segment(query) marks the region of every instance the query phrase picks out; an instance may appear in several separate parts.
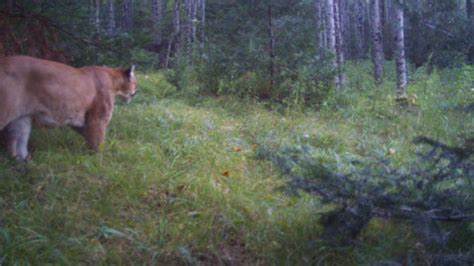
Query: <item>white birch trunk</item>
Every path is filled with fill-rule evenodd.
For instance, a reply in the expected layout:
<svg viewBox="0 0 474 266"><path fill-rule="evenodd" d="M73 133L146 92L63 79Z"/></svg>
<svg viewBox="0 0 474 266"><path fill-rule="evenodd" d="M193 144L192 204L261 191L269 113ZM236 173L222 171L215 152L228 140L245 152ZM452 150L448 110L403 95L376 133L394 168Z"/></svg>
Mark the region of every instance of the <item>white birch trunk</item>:
<svg viewBox="0 0 474 266"><path fill-rule="evenodd" d="M196 42L197 32L197 25L198 21L197 17L198 11L198 0L193 0L192 3L192 39L194 44Z"/></svg>
<svg viewBox="0 0 474 266"><path fill-rule="evenodd" d="M342 68L344 64L344 44L342 28L343 28L341 21L341 17L340 0L334 0L334 17L335 31L336 51L337 73L337 88L339 89L344 86L345 80L344 74Z"/></svg>
<svg viewBox="0 0 474 266"><path fill-rule="evenodd" d="M397 78L397 90L396 88L397 96L397 100L405 100L407 97L406 89L407 85L407 68L405 54L404 31L404 13L403 8L400 3L396 3L394 9L395 7L395 13L396 25L394 37L395 47L396 66Z"/></svg>
<svg viewBox="0 0 474 266"><path fill-rule="evenodd" d="M349 54L349 43L346 42L346 40L350 40L350 16L348 9L349 7L348 0L338 0L339 10L339 15L340 21L339 19L340 28L342 39L342 47L344 58L348 58Z"/></svg>
<svg viewBox="0 0 474 266"><path fill-rule="evenodd" d="M181 31L180 4L180 0L174 0L174 6L173 10L174 14L173 19L173 30L171 34L170 39L168 43L168 47L164 66L165 68L169 68L169 64L171 55L171 51L174 43L175 50L175 54L179 56L180 56L181 52L182 44L180 36L181 35Z"/></svg>
<svg viewBox="0 0 474 266"><path fill-rule="evenodd" d="M383 63L384 59L382 37L381 23L380 8L380 4L379 0L371 0L371 8L372 12L371 13L372 19L371 23L372 29L372 58L374 70L374 79L376 84L379 85L382 83Z"/></svg>
<svg viewBox="0 0 474 266"><path fill-rule="evenodd" d="M316 30L315 31L315 41L317 49L320 51L324 49L323 34L324 29L323 28L322 10L321 5L321 0L314 0L314 13Z"/></svg>
<svg viewBox="0 0 474 266"><path fill-rule="evenodd" d="M321 0L321 20L322 28L321 33L323 45L324 49L328 49L328 38L327 34L328 30L326 24L327 26L327 21L326 16L327 12L326 11L326 0Z"/></svg>
<svg viewBox="0 0 474 266"><path fill-rule="evenodd" d="M357 0L356 7L356 25L355 29L356 49L357 57L359 58L363 58L364 56L365 51L364 46L364 38L365 40L364 31L364 9L363 5L362 0Z"/></svg>
<svg viewBox="0 0 474 266"><path fill-rule="evenodd" d="M186 56L190 59L191 59L193 44L193 38L192 40L193 34L193 23L194 25L193 16L193 5L194 0L185 0L186 21L186 37L185 35L186 42L185 46L186 50Z"/></svg>
<svg viewBox="0 0 474 266"><path fill-rule="evenodd" d="M331 63L334 70L337 70L336 47L335 25L334 14L334 0L326 0L326 24L327 36L328 50L333 53L335 57L333 58ZM336 89L338 90L339 88L339 80L337 76L336 76L334 80L334 84Z"/></svg>
<svg viewBox="0 0 474 266"><path fill-rule="evenodd" d="M204 0L199 0L198 9L200 25L200 32L199 36L200 48L203 49L204 47L205 42L205 38L206 18L206 1Z"/></svg>
<svg viewBox="0 0 474 266"><path fill-rule="evenodd" d="M382 31L386 34L382 36L384 40L389 40L393 34L393 17L392 4L392 0L382 0L383 6L384 17L383 22L383 29ZM384 47L384 52L389 61L390 60L391 60L393 56L393 50L392 43L387 41L383 43ZM415 2L417 1L419 0L415 0Z"/></svg>
<svg viewBox="0 0 474 266"><path fill-rule="evenodd" d="M267 97L270 97L273 91L273 90L275 83L275 53L274 49L275 45L274 28L273 23L273 13L272 6L271 3L268 7L268 23L269 45L269 56L270 60L268 68L269 68L270 80L269 85L269 89Z"/></svg>

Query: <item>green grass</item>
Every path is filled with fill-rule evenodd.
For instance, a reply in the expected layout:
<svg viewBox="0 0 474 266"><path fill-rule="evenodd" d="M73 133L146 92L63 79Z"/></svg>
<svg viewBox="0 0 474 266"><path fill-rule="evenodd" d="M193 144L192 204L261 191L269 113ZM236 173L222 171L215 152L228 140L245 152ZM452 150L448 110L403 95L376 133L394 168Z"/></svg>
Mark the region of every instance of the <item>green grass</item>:
<svg viewBox="0 0 474 266"><path fill-rule="evenodd" d="M426 135L454 145L459 145L474 132L473 116L459 111L459 105L474 102L472 67L428 74L423 68L413 74L409 91L414 103L405 109L393 103L393 77L387 76L384 86L375 89L372 85L369 64L362 63L347 67L348 89L342 94L331 96L319 111L287 109L280 107L275 111L261 103L229 97L202 97L179 92L160 74L155 73L139 76L141 92L130 105L117 104L103 151L91 155L80 136L68 129L34 129L31 140L33 160L25 165L10 160L3 151L0 155L0 264L154 264L158 263L171 264L193 263L214 264L232 263L237 264L371 264L387 259L402 260L415 245L407 226L374 220L361 237L363 245L350 248L330 248L316 240L320 230L315 212L330 208L309 195L288 195L284 191L286 180L271 163L257 158L256 150L260 145L271 146L310 144L316 148L315 155L331 164L340 156L370 156L390 153L394 160L401 163L412 157L417 148L410 142L416 135Z"/></svg>

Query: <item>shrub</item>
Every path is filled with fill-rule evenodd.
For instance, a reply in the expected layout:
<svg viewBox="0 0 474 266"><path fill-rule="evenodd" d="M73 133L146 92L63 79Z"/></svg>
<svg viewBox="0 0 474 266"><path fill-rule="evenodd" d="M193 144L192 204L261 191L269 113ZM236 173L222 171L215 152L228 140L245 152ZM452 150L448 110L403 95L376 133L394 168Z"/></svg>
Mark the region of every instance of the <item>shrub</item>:
<svg viewBox="0 0 474 266"><path fill-rule="evenodd" d="M410 222L415 237L425 251L422 257L423 263L434 264L452 263L461 264L474 262L474 253L473 246L474 232L470 226L474 220L474 149L468 148L451 147L426 137L415 138L416 144L430 147L424 153L420 153L414 162L402 167L392 165L387 158L369 159L345 162L350 171L331 170L336 165L330 165L314 157L313 148L307 145L292 147L286 146L275 152L262 148L258 151L258 155L275 163L283 173L291 177L290 188L303 190L316 195L323 201L334 206L333 210L321 213L320 222L325 228L321 238L328 243L338 246L353 243L356 238L372 219L379 218Z"/></svg>

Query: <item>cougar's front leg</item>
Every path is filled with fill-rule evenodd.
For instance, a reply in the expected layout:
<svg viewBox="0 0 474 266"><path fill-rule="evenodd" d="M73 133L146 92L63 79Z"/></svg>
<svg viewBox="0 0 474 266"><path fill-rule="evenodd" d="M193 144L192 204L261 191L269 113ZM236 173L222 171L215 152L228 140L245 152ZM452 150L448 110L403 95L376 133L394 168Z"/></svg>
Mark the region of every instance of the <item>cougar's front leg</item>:
<svg viewBox="0 0 474 266"><path fill-rule="evenodd" d="M93 120L91 121L87 121L87 124L86 124L84 129L83 134L86 139L88 146L92 151L97 152L99 149L100 145L104 142L105 138L107 123L106 121L98 120Z"/></svg>
<svg viewBox="0 0 474 266"><path fill-rule="evenodd" d="M13 121L8 124L6 128L7 144L8 150L11 156L19 160L24 161L28 159L28 148L27 150L29 138L31 131L31 118L27 116Z"/></svg>
<svg viewBox="0 0 474 266"><path fill-rule="evenodd" d="M100 146L105 140L106 129L110 120L113 108L113 101L106 101L98 103L86 113L86 119L85 123L84 128L80 130L84 136L90 149L96 152L99 150Z"/></svg>

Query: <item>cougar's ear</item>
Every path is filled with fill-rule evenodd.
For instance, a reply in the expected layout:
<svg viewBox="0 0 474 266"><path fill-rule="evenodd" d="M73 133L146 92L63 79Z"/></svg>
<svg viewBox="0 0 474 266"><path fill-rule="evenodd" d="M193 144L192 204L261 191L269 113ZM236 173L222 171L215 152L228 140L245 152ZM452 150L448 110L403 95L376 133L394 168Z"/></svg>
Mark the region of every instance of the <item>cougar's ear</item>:
<svg viewBox="0 0 474 266"><path fill-rule="evenodd" d="M129 79L133 76L134 76L135 65L132 65L130 68L126 69L125 73L127 78Z"/></svg>

